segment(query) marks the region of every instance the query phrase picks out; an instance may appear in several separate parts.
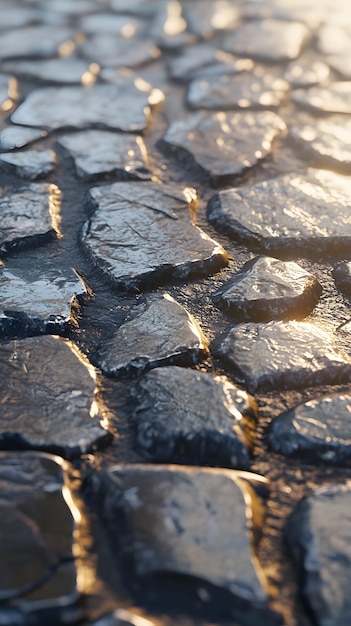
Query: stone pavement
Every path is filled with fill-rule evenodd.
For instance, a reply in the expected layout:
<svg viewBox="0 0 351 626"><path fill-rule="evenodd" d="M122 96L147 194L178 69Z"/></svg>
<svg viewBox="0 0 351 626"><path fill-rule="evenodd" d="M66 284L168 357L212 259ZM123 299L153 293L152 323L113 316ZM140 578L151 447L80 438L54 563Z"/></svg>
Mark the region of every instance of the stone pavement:
<svg viewBox="0 0 351 626"><path fill-rule="evenodd" d="M351 168L351 7L346 0L0 0L0 484L0 626L59 626L80 623L86 626L314 626L349 626L351 620L351 222L350 180Z"/></svg>

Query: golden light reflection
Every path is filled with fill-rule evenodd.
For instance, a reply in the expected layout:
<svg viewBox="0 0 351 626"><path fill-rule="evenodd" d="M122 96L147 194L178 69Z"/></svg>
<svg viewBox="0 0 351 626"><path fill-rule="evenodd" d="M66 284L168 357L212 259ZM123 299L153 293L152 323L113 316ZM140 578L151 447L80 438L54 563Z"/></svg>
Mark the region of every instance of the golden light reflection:
<svg viewBox="0 0 351 626"><path fill-rule="evenodd" d="M131 23L126 23L121 29L121 34L125 39L132 38L136 33L136 26Z"/></svg>
<svg viewBox="0 0 351 626"><path fill-rule="evenodd" d="M49 211L53 228L56 232L58 237L62 236L60 230L61 216L60 212L61 206L61 192L59 188L53 184L49 184Z"/></svg>
<svg viewBox="0 0 351 626"><path fill-rule="evenodd" d="M211 21L213 28L218 30L223 29L233 28L238 22L240 15L239 11L236 7L232 6L232 3L227 0L217 0L214 4L214 12Z"/></svg>
<svg viewBox="0 0 351 626"><path fill-rule="evenodd" d="M61 44L58 49L58 53L60 57L67 57L71 55L74 51L76 47L76 43L72 40L67 40L67 41Z"/></svg>
<svg viewBox="0 0 351 626"><path fill-rule="evenodd" d="M167 17L166 21L164 25L164 30L165 34L171 36L175 36L181 34L185 30L187 26L186 22L182 16L182 7L180 3L176 0L171 0L167 6Z"/></svg>

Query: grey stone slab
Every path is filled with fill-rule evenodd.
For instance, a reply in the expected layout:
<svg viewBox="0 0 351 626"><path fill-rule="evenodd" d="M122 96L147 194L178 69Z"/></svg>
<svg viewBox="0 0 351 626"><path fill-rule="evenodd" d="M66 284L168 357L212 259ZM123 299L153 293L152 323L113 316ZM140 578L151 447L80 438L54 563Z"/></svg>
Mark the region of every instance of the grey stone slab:
<svg viewBox="0 0 351 626"><path fill-rule="evenodd" d="M124 609L117 609L112 613L110 613L104 616L93 623L92 626L155 626L154 622L151 621Z"/></svg>
<svg viewBox="0 0 351 626"><path fill-rule="evenodd" d="M226 252L222 247L209 237L191 221L190 209L194 214L197 203L196 193L193 189L150 183L126 183L90 189L90 196L93 203L97 208L92 218L85 223L81 239L83 247L99 269L118 289L137 290L146 285L154 286L162 282L176 279L185 280L194 275L209 275L228 263Z"/></svg>
<svg viewBox="0 0 351 626"><path fill-rule="evenodd" d="M347 626L351 618L350 583L350 550L351 528L350 517L351 493L349 484L343 486L324 488L301 500L288 520L285 533L298 570L303 574L300 580L302 594L307 602L315 622L319 626Z"/></svg>
<svg viewBox="0 0 351 626"><path fill-rule="evenodd" d="M133 421L135 433L135 444L139 452L147 459L157 462L164 462L203 466L207 465L240 469L249 469L250 465L249 451L253 442L258 415L258 408L254 400L224 377L178 367L172 366L165 368L157 368L143 376L133 391L134 404Z"/></svg>
<svg viewBox="0 0 351 626"><path fill-rule="evenodd" d="M307 87L324 82L328 79L330 72L328 65L322 61L314 61L307 57L306 58L293 61L288 65L282 77L294 88Z"/></svg>
<svg viewBox="0 0 351 626"><path fill-rule="evenodd" d="M299 458L305 462L320 462L333 465L351 466L351 394L339 394L320 397L299 405L280 415L274 419L270 426L268 439L271 449L286 456Z"/></svg>
<svg viewBox="0 0 351 626"><path fill-rule="evenodd" d="M27 248L38 246L56 239L59 235L60 191L56 185L44 183L31 183L30 185L12 190L8 188L0 188L0 208L2 218L0 228L0 256Z"/></svg>
<svg viewBox="0 0 351 626"><path fill-rule="evenodd" d="M0 267L0 333L5 335L10 332L13 336L17 333L22 333L26 331L29 335L48 332L55 333L65 330L69 321L75 322L82 305L88 298L90 294L89 290L78 274L71 271L69 276L59 269L51 270L44 270L40 272L40 277L33 277L33 268L12 269L5 265Z"/></svg>
<svg viewBox="0 0 351 626"><path fill-rule="evenodd" d="M1 9L1 13L0 30L7 31L7 30L24 26L35 23L40 17L40 13L36 7L21 5L19 9L12 0L8 2L2 2Z"/></svg>
<svg viewBox="0 0 351 626"><path fill-rule="evenodd" d="M290 130L290 135L300 150L304 152L309 159L313 158L319 165L337 168L345 173L351 172L351 118L344 116L333 116L327 119L320 119L314 120L313 124L292 127Z"/></svg>
<svg viewBox="0 0 351 626"><path fill-rule="evenodd" d="M55 15L56 14L60 15L61 13L64 17L78 15L80 16L86 13L96 10L99 6L95 0L74 0L74 3L70 0L39 0L39 7L46 13Z"/></svg>
<svg viewBox="0 0 351 626"><path fill-rule="evenodd" d="M317 279L310 273L294 262L285 262L271 257L256 257L249 261L228 281L219 289L211 295L213 302L218 305L231 315L236 322L251 321L267 321L282 318L302 318L309 314L317 303L322 292L322 288Z"/></svg>
<svg viewBox="0 0 351 626"><path fill-rule="evenodd" d="M91 62L97 63L101 66L106 67L120 67L137 68L157 59L160 55L160 51L151 38L146 39L132 38L126 38L113 34L98 33L89 37L86 42L82 44L80 50L81 54Z"/></svg>
<svg viewBox="0 0 351 626"><path fill-rule="evenodd" d="M68 41L72 41L74 37L74 31L66 27L55 25L34 25L8 31L2 34L0 42L0 59L4 59L28 56L39 57L49 57L54 55L59 51L60 47Z"/></svg>
<svg viewBox="0 0 351 626"><path fill-rule="evenodd" d="M193 0L183 4L183 10L184 18L188 25L190 31L203 38L208 39L215 35L227 30L231 30L237 27L240 21L241 15L241 10L240 3L234 3L238 5L236 6L229 0L224 0L220 2L214 2L211 0Z"/></svg>
<svg viewBox="0 0 351 626"><path fill-rule="evenodd" d="M314 170L306 170L306 175L290 174L267 180L251 186L221 191L210 200L208 207L208 219L217 228L236 240L247 244L255 251L275 255L287 256L292 255L316 256L321 254L340 257L349 254L351 238L350 201L348 193L348 177L331 172Z"/></svg>
<svg viewBox="0 0 351 626"><path fill-rule="evenodd" d="M100 127L132 132L145 130L150 114L150 92L139 90L131 79L121 79L118 84L108 85L96 85L89 87L64 87L58 88L52 87L39 89L31 93L20 107L12 114L11 119L14 123L53 129L68 128L79 128Z"/></svg>
<svg viewBox="0 0 351 626"><path fill-rule="evenodd" d="M8 111L13 105L18 98L18 88L16 79L8 75L4 74L0 74L0 111Z"/></svg>
<svg viewBox="0 0 351 626"><path fill-rule="evenodd" d="M288 89L288 83L273 73L266 70L260 76L257 71L250 72L241 72L235 75L231 74L224 74L217 77L211 76L208 81L205 76L192 82L189 87L187 94L187 104L194 109L215 109L219 110L248 109L258 109L277 108L286 96Z"/></svg>
<svg viewBox="0 0 351 626"><path fill-rule="evenodd" d="M336 349L331 334L311 323L292 321L287 322L276 321L260 324L251 323L234 326L229 332L215 353L232 372L242 380L249 392L302 388L312 386L342 384L351 380L351 360L343 353Z"/></svg>
<svg viewBox="0 0 351 626"><path fill-rule="evenodd" d="M62 58L49 59L41 60L39 59L31 61L26 60L8 61L2 65L4 70L19 76L23 76L50 83L65 84L76 84L85 83L89 81L94 82L99 71L97 67L90 68L90 62L80 59L72 57L64 57Z"/></svg>
<svg viewBox="0 0 351 626"><path fill-rule="evenodd" d="M180 161L199 166L200 170L210 176L211 182L215 185L229 182L265 158L271 153L273 141L278 136L287 128L282 119L273 112L263 111L264 112L212 113L204 113L200 112L184 120L176 121L171 124L163 137L161 147L175 155Z"/></svg>
<svg viewBox="0 0 351 626"><path fill-rule="evenodd" d="M59 624L69 612L74 620L74 604L78 598L78 592L76 584L76 570L73 554L75 523L72 513L65 500L65 488L62 465L56 457L32 453L13 454L0 452L1 467L0 474L2 490L0 524L0 552L2 565L0 575L0 596L5 612L5 623L13 624L17 622L6 621L6 602L10 602L10 609L17 607L24 623L38 623L34 615L51 608L55 613Z"/></svg>
<svg viewBox="0 0 351 626"><path fill-rule="evenodd" d="M305 90L301 89L296 90L292 96L292 100L297 104L305 108L326 113L332 113L351 114L351 81L341 81L332 83L326 86L315 86Z"/></svg>
<svg viewBox="0 0 351 626"><path fill-rule="evenodd" d="M0 393L2 407L0 419L0 448L16 450L31 449L51 452L70 459L93 450L110 440L110 436L106 429L102 427L95 398L96 384L93 368L89 365L71 342L58 337L42 336L14 341L1 344L0 355L1 380Z"/></svg>
<svg viewBox="0 0 351 626"><path fill-rule="evenodd" d="M0 130L0 148L1 152L21 148L31 143L44 138L47 134L47 132L36 129L13 126L8 126Z"/></svg>
<svg viewBox="0 0 351 626"><path fill-rule="evenodd" d="M131 309L128 320L118 329L111 339L105 341L100 347L97 359L97 365L105 374L117 376L133 373L141 374L145 370L173 363L180 364L196 364L208 351L207 343L200 328L194 318L179 304L168 295L150 299L145 303Z"/></svg>
<svg viewBox="0 0 351 626"><path fill-rule="evenodd" d="M267 19L263 21L257 21L247 22L241 25L231 34L224 41L223 48L227 51L238 55L261 59L275 62L291 60L297 58L302 50L309 36L309 30L303 23L272 19Z"/></svg>
<svg viewBox="0 0 351 626"><path fill-rule="evenodd" d="M207 42L191 46L184 49L176 56L172 56L168 61L167 67L170 77L175 80L185 82L198 78L203 78L224 73L229 74L234 74L246 70L251 70L254 66L253 61L249 59L240 59L211 45Z"/></svg>
<svg viewBox="0 0 351 626"><path fill-rule="evenodd" d="M351 262L342 262L337 264L334 269L332 273L334 279L336 283L337 288L347 297L351 297Z"/></svg>
<svg viewBox="0 0 351 626"><path fill-rule="evenodd" d="M144 17L149 17L154 16L158 9L158 3L153 0L111 0L110 4L112 9L113 9L119 13L127 13L133 15Z"/></svg>
<svg viewBox="0 0 351 626"><path fill-rule="evenodd" d="M14 174L21 178L25 178L30 180L34 180L48 176L54 170L56 163L56 154L51 150L32 150L34 149L21 152L0 153L0 169Z"/></svg>
<svg viewBox="0 0 351 626"><path fill-rule="evenodd" d="M88 180L92 180L106 176L115 176L121 179L131 179L150 180L152 176L149 159L143 137L130 134L114 133L108 131L92 130L87 130L77 133L63 136L58 139L58 143L69 152L74 161L77 176Z"/></svg>
<svg viewBox="0 0 351 626"><path fill-rule="evenodd" d="M251 555L263 525L268 482L258 475L230 470L205 469L173 466L134 465L128 467L116 466L96 477L92 487L99 496L100 510L107 524L112 544L121 558L126 579L132 585L140 584L144 589L149 584L159 590L172 584L172 576L176 575L179 581L187 582L186 588L192 594L203 600L207 613L216 607L225 614L232 616L241 610L247 616L255 610L256 623L265 615L267 595L258 561ZM184 600L180 592L177 596L177 610L182 611Z"/></svg>
<svg viewBox="0 0 351 626"><path fill-rule="evenodd" d="M109 34L124 37L127 39L132 39L134 35L139 34L146 28L145 21L131 16L127 14L99 13L82 16L79 20L79 29L87 35L99 33L104 34Z"/></svg>

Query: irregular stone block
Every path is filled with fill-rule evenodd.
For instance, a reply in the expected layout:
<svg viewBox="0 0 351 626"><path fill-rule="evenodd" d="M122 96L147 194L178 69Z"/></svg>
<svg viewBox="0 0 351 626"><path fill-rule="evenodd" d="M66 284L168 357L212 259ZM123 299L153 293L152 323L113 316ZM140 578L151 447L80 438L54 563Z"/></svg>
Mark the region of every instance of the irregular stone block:
<svg viewBox="0 0 351 626"><path fill-rule="evenodd" d="M347 297L351 297L351 262L345 263L347 262L342 262L335 267L332 273L334 279L336 283L337 288Z"/></svg>
<svg viewBox="0 0 351 626"><path fill-rule="evenodd" d="M150 165L146 147L142 137L129 134L118 134L107 131L89 130L79 132L58 138L58 144L68 151L74 162L77 175L81 178L92 180L108 175L113 175L122 179L151 179Z"/></svg>
<svg viewBox="0 0 351 626"><path fill-rule="evenodd" d="M136 35L140 35L146 28L146 24L144 20L129 15L128 7L125 8L126 13L119 14L107 13L96 13L80 17L79 22L79 29L87 35L100 33L103 34L115 35L115 37L123 37L130 40Z"/></svg>
<svg viewBox="0 0 351 626"><path fill-rule="evenodd" d="M299 571L303 574L300 579L302 593L312 613L315 623L319 626L345 626L350 622L351 616L350 583L350 567L351 523L350 519L351 493L349 485L341 487L332 487L321 489L300 501L292 515L288 520L285 532L289 546Z"/></svg>
<svg viewBox="0 0 351 626"><path fill-rule="evenodd" d="M173 363L184 364L196 364L208 351L207 343L200 328L194 318L180 305L167 294L163 296L151 299L144 304L138 306L131 310L129 320L120 327L111 339L104 342L100 347L96 361L97 366L107 375L120 376L133 373L141 374L145 370Z"/></svg>
<svg viewBox="0 0 351 626"><path fill-rule="evenodd" d="M96 384L93 370L78 352L74 345L65 339L50 337L35 337L1 344L0 355L1 382L0 389L1 414L0 419L0 449L34 449L55 453L70 459L92 450L97 446L109 441L110 435L102 426L97 414L98 408L95 399Z"/></svg>
<svg viewBox="0 0 351 626"><path fill-rule="evenodd" d="M348 191L348 178L331 172L310 169L305 176L295 174L288 174L250 186L222 191L210 200L208 207L208 218L210 223L235 240L245 244L255 251L284 257L295 256L346 256L350 254L351 233L350 202Z"/></svg>
<svg viewBox="0 0 351 626"><path fill-rule="evenodd" d="M351 114L351 81L345 81L341 82L335 82L325 86L315 86L305 90L301 89L296 90L292 96L293 102L305 108L326 113L347 114Z"/></svg>
<svg viewBox="0 0 351 626"><path fill-rule="evenodd" d="M12 191L7 188L0 189L0 209L2 217L0 227L0 255L4 256L6 254L32 247L36 247L56 239L59 235L60 192L56 185L44 183L33 183L26 187L22 187Z"/></svg>
<svg viewBox="0 0 351 626"><path fill-rule="evenodd" d="M14 174L21 178L26 178L33 180L47 176L54 170L56 163L56 154L51 150L29 150L24 152L5 153L0 154L0 169Z"/></svg>
<svg viewBox="0 0 351 626"><path fill-rule="evenodd" d="M314 120L313 124L290 128L290 136L299 148L311 159L323 166L336 168L345 173L351 173L351 120L341 115L326 119Z"/></svg>
<svg viewBox="0 0 351 626"><path fill-rule="evenodd" d="M333 395L324 396L299 405L282 414L272 421L269 431L269 444L273 450L286 456L293 456L311 462L322 462L333 465L351 466L351 395L342 394L337 396Z"/></svg>
<svg viewBox="0 0 351 626"><path fill-rule="evenodd" d="M210 176L211 182L215 184L226 184L262 160L271 153L273 141L278 136L286 129L285 123L274 112L251 112L228 114L223 112L213 113L199 113L184 120L177 121L171 124L162 139L161 146L172 153L182 162L189 163L192 167L197 164L201 171Z"/></svg>
<svg viewBox="0 0 351 626"><path fill-rule="evenodd" d="M264 257L256 257L246 263L241 270L237 273L219 289L211 295L212 300L232 316L237 322L248 321L267 321L282 318L302 318L310 313L319 300L322 289L317 279L295 262L284 262L274 258Z"/></svg>
<svg viewBox="0 0 351 626"><path fill-rule="evenodd" d="M190 31L203 38L208 39L217 34L221 34L223 31L235 29L239 23L241 15L240 7L236 6L229 0L225 0L218 3L208 0L196 0L189 3L184 3L183 14Z"/></svg>
<svg viewBox="0 0 351 626"><path fill-rule="evenodd" d="M206 42L188 47L183 50L175 57L170 58L167 65L170 77L175 80L184 82L199 78L204 78L219 74L235 74L245 70L249 71L253 69L254 65L252 60L248 59L239 59L230 54L218 49Z"/></svg>
<svg viewBox="0 0 351 626"><path fill-rule="evenodd" d="M21 127L9 126L0 130L0 150L3 151L11 150L23 147L46 136L48 132L35 129Z"/></svg>
<svg viewBox="0 0 351 626"><path fill-rule="evenodd" d="M55 55L64 44L70 42L73 46L74 31L68 28L57 25L34 25L8 31L2 34L0 44L0 59L34 56L37 57L49 57Z"/></svg>
<svg viewBox="0 0 351 626"><path fill-rule="evenodd" d="M351 381L351 360L345 355L334 347L331 335L311 323L290 321L292 322L271 322L264 324L240 324L232 328L217 351L218 356L237 374L250 392L290 389L313 386L340 384Z"/></svg>
<svg viewBox="0 0 351 626"><path fill-rule="evenodd" d="M98 65L91 67L88 61L72 57L63 57L65 58L29 61L10 61L3 64L3 68L7 71L16 75L28 77L51 83L66 84L89 84L94 82L99 72Z"/></svg>
<svg viewBox="0 0 351 626"><path fill-rule="evenodd" d="M100 270L116 287L134 291L148 284L156 285L167 280L176 279L185 280L194 275L208 275L227 264L227 255L223 248L192 223L189 210L195 211L197 204L196 192L192 189L188 188L183 191L174 186L140 183L117 183L107 186L90 189L90 196L93 203L97 208L92 218L85 223L82 236L82 243L84 248Z"/></svg>
<svg viewBox="0 0 351 626"><path fill-rule="evenodd" d="M98 33L91 36L81 47L81 52L85 58L104 67L119 67L138 68L158 58L161 53L158 47L154 45L153 39L127 38L119 37L114 34Z"/></svg>
<svg viewBox="0 0 351 626"><path fill-rule="evenodd" d="M143 456L156 462L165 462L195 465L208 465L233 468L248 469L250 465L249 450L253 442L258 415L258 409L254 399L232 384L226 378L196 371L171 366L156 369L142 377L132 394L135 405L133 416L136 446Z"/></svg>

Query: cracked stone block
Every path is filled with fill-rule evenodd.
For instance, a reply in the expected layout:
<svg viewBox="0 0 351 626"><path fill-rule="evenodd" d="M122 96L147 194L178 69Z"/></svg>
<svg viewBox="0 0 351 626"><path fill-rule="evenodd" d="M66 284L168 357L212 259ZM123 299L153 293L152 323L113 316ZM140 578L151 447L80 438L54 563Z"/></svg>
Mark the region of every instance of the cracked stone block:
<svg viewBox="0 0 351 626"><path fill-rule="evenodd" d="M211 199L208 205L208 219L210 223L233 239L247 245L256 252L284 256L295 255L314 256L318 255L345 256L350 254L351 233L350 200L348 190L348 177L331 172L308 169L305 175L289 174L245 187L223 190Z"/></svg>
<svg viewBox="0 0 351 626"><path fill-rule="evenodd" d="M183 13L189 30L200 37L208 39L219 33L236 28L240 21L241 13L240 8L236 6L229 0L223 0L219 2L214 2L211 0L196 0L189 3L184 3Z"/></svg>
<svg viewBox="0 0 351 626"><path fill-rule="evenodd" d="M0 43L0 59L4 59L29 56L42 57L49 57L54 55L59 52L61 47L68 43L73 45L74 33L72 29L56 25L34 25L12 30L2 33Z"/></svg>
<svg viewBox="0 0 351 626"><path fill-rule="evenodd" d="M19 177L34 180L48 176L54 170L56 163L56 154L51 150L29 150L24 152L4 153L0 153L0 169L7 172L14 174Z"/></svg>
<svg viewBox="0 0 351 626"><path fill-rule="evenodd" d="M302 595L307 603L317 626L345 626L350 622L351 616L350 584L351 534L350 508L351 504L351 493L349 484L338 487L326 487L301 500L288 520L285 531L286 537L297 568L303 574L300 579Z"/></svg>
<svg viewBox="0 0 351 626"><path fill-rule="evenodd" d="M235 74L244 70L251 71L254 66L253 61L249 59L239 59L230 54L211 46L207 42L191 46L183 50L176 56L171 58L168 62L167 66L170 77L175 80L185 82L198 78L204 78L219 74Z"/></svg>
<svg viewBox="0 0 351 626"><path fill-rule="evenodd" d="M0 111L8 111L13 105L17 100L19 96L18 91L18 87L16 79L8 75L0 74Z"/></svg>
<svg viewBox="0 0 351 626"><path fill-rule="evenodd" d="M106 340L100 347L96 361L97 366L106 374L114 376L121 376L133 373L141 374L145 370L174 363L178 364L193 365L208 353L207 343L195 319L179 304L167 294L162 296L150 299L145 303L131 309L128 321L123 324L110 339Z"/></svg>
<svg viewBox="0 0 351 626"><path fill-rule="evenodd" d="M70 57L53 59L29 61L25 60L11 61L3 64L3 68L7 71L16 75L23 76L51 83L66 84L87 84L90 78L93 83L100 70L96 67L91 67L88 61Z"/></svg>
<svg viewBox="0 0 351 626"><path fill-rule="evenodd" d="M14 190L7 188L0 189L0 209L2 218L0 228L0 256L44 244L56 239L59 235L60 191L56 185L44 183L32 183L26 187L21 187Z"/></svg>
<svg viewBox="0 0 351 626"><path fill-rule="evenodd" d="M134 614L127 610L123 609L117 609L112 613L108 614L94 622L91 626L155 626L154 622L153 622L138 615Z"/></svg>
<svg viewBox="0 0 351 626"><path fill-rule="evenodd" d="M20 450L31 449L49 452L71 459L93 450L109 441L110 433L102 427L95 398L96 389L95 372L70 341L58 337L42 336L2 343L0 351L0 368L2 373L0 387L0 400L2 407L0 421L0 448L8 450Z"/></svg>
<svg viewBox="0 0 351 626"><path fill-rule="evenodd" d="M259 417L258 408L253 398L235 386L223 376L214 376L207 373L172 366L155 369L143 376L132 392L132 396L135 406L132 419L135 432L135 443L138 450L144 457L155 462L165 462L189 465L206 465L242 469L249 469L250 465L249 451L253 443L256 426Z"/></svg>
<svg viewBox="0 0 351 626"><path fill-rule="evenodd" d="M160 90L143 91L137 88L133 81L128 79L120 79L119 83L104 85L100 84L89 87L52 87L44 88L33 91L12 115L12 123L43 127L51 129L100 127L132 132L145 130L150 114L150 107L162 101L163 95ZM152 95L157 95L159 99L154 99Z"/></svg>
<svg viewBox="0 0 351 626"><path fill-rule="evenodd" d="M334 167L345 172L351 172L351 119L344 116L334 116L328 119L320 119L314 120L314 123L298 127L294 127L290 129L290 136L299 148L308 156L326 167Z"/></svg>
<svg viewBox="0 0 351 626"><path fill-rule="evenodd" d="M157 59L161 53L159 49L154 44L153 39L141 38L134 39L129 37L125 38L116 36L116 34L98 33L90 36L80 49L83 56L92 62L97 63L101 66L106 67L119 67L138 68Z"/></svg>
<svg viewBox="0 0 351 626"><path fill-rule="evenodd" d="M270 426L268 438L271 449L286 456L299 458L305 462L320 462L332 465L351 466L351 395L344 394L319 397L299 405L285 412L274 419Z"/></svg>
<svg viewBox="0 0 351 626"><path fill-rule="evenodd" d="M299 22L295 22L273 19L266 19L262 21L250 21L241 25L231 34L226 37L224 41L223 48L227 51L241 56L245 56L275 62L292 60L298 57L304 46L309 36L309 30L305 25Z"/></svg>
<svg viewBox="0 0 351 626"><path fill-rule="evenodd" d="M304 59L300 59L296 61L292 61L287 67L283 75L284 80L288 82L291 87L295 88L304 87L308 87L316 84L325 82L328 79L330 72L328 65L321 61L313 61L307 57Z"/></svg>
<svg viewBox="0 0 351 626"><path fill-rule="evenodd" d="M294 92L291 99L297 104L305 108L326 113L347 114L351 114L351 81L345 81L343 82L335 82L325 86L315 86L308 89L299 89Z"/></svg>
<svg viewBox="0 0 351 626"><path fill-rule="evenodd" d="M106 176L115 176L122 179L141 180L150 180L152 176L149 159L146 146L142 137L130 134L114 133L108 131L92 130L88 130L63 136L58 139L58 144L68 151L74 161L77 177L88 180L92 180Z"/></svg>
<svg viewBox="0 0 351 626"><path fill-rule="evenodd" d="M24 147L29 144L43 138L47 135L47 132L36 129L21 127L9 126L0 130L0 152L5 151L12 150Z"/></svg>
<svg viewBox="0 0 351 626"><path fill-rule="evenodd" d="M32 623L40 623L40 615L50 617L50 609L58 623L65 622L70 617L74 622L79 614L74 605L78 599L78 592L76 584L76 570L73 553L73 549L75 526L75 510L69 508L66 499L67 488L64 482L63 471L64 467L57 457L41 454L0 452L0 474L2 490L0 524L0 556L2 565L0 573L0 595L5 619L3 623L16 624L11 618L17 616L19 624ZM10 620L6 622L6 612Z"/></svg>
<svg viewBox="0 0 351 626"><path fill-rule="evenodd" d="M243 383L250 393L325 385L341 384L351 381L351 360L335 347L331 334L311 323L292 321L287 322L276 321L260 324L251 323L234 326L216 351L216 355Z"/></svg>
<svg viewBox="0 0 351 626"><path fill-rule="evenodd" d="M99 508L109 530L111 543L121 558L127 583L134 587L139 585L145 590L148 586L165 589L164 594L174 583L174 575L184 587L177 595L177 608L182 610L185 599L181 591L193 594L193 599L202 600L207 610L216 607L227 616L242 611L247 615L255 611L256 620L265 615L267 598L263 576L257 561L252 555L259 538L265 513L265 499L268 494L268 482L258 475L238 471L170 466L134 465L127 467L117 466L94 477L93 488L99 499Z"/></svg>
<svg viewBox="0 0 351 626"><path fill-rule="evenodd" d="M282 318L302 318L309 314L317 303L322 291L321 285L313 275L294 262L285 262L271 257L256 257L246 263L241 270L237 273L219 289L211 295L213 302L231 315L236 322L251 321L267 321Z"/></svg>
<svg viewBox="0 0 351 626"><path fill-rule="evenodd" d="M161 142L161 147L175 155L178 160L192 166L197 165L201 171L210 176L211 181L214 185L227 183L261 161L271 153L274 140L287 128L281 118L273 112L267 111L262 112L214 113L199 113L191 116L187 119L174 122L170 125Z"/></svg>
<svg viewBox="0 0 351 626"><path fill-rule="evenodd" d="M146 183L130 183L126 182L90 189L90 198L96 209L91 219L85 223L81 238L83 247L103 274L118 288L135 291L146 285L154 285L174 279L185 280L194 275L209 275L228 263L227 256L223 248L209 237L192 222L191 211L194 215L197 204L197 198L195 190L188 188L183 190L175 186Z"/></svg>
<svg viewBox="0 0 351 626"><path fill-rule="evenodd" d="M229 110L239 108L251 108L255 109L278 108L285 97L289 88L288 83L265 69L265 71L261 76L258 71L248 72L243 71L235 75L230 74L226 74L216 77L211 77L207 81L205 75L203 78L195 80L190 84L187 95L187 102L190 107L194 109L210 109Z"/></svg>
<svg viewBox="0 0 351 626"><path fill-rule="evenodd" d="M62 332L66 329L69 322L77 323L76 320L83 304L87 301L90 293L83 280L74 270L68 276L58 269L52 270L40 270L40 276L34 277L34 268L12 269L1 264L0 269L0 334L13 334L27 332L27 334L34 334Z"/></svg>
<svg viewBox="0 0 351 626"><path fill-rule="evenodd" d="M334 279L337 287L346 297L351 297L351 262L341 262L335 267L332 273Z"/></svg>

